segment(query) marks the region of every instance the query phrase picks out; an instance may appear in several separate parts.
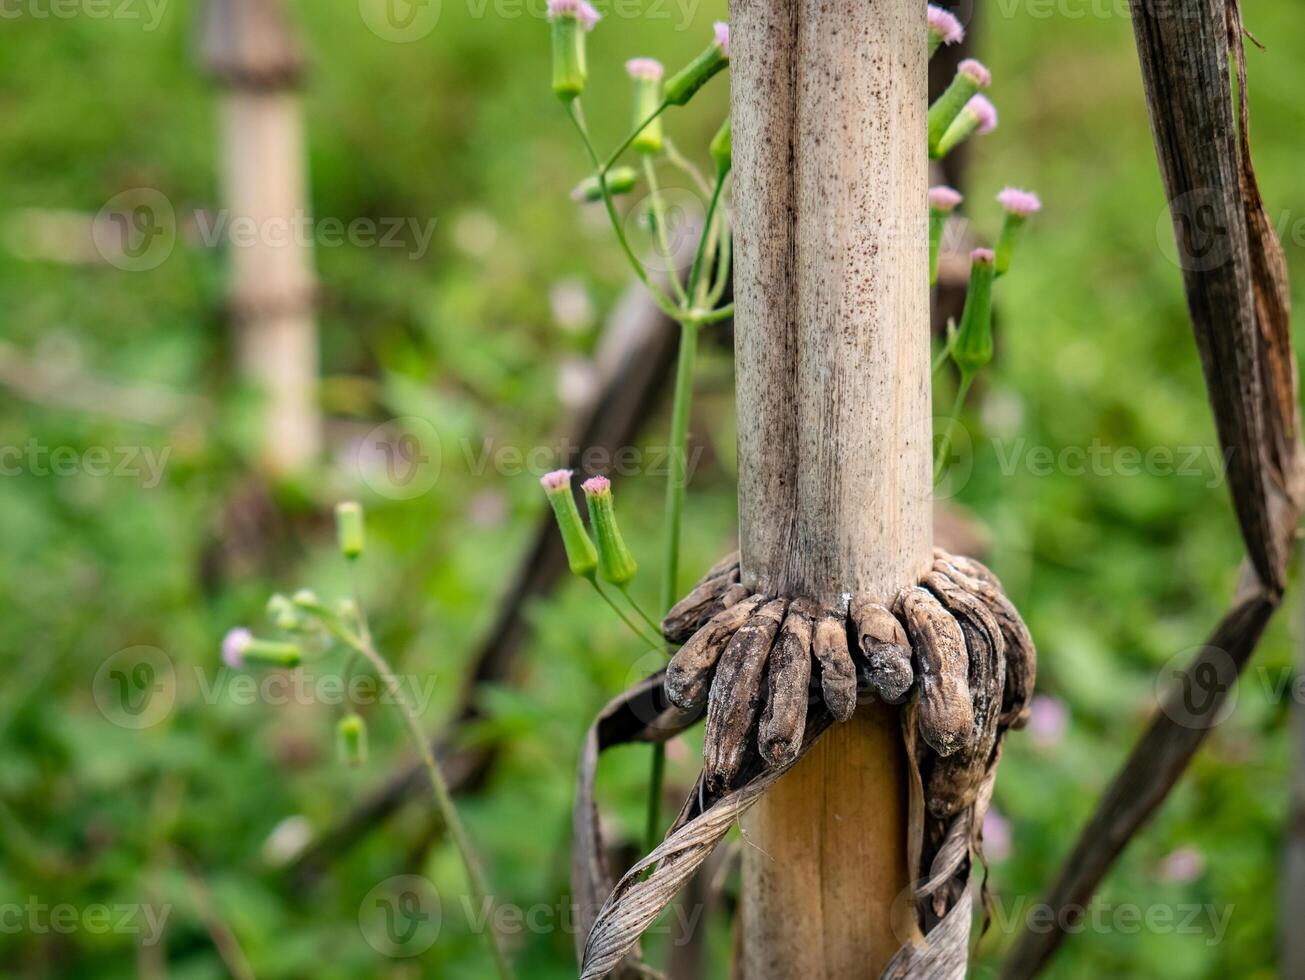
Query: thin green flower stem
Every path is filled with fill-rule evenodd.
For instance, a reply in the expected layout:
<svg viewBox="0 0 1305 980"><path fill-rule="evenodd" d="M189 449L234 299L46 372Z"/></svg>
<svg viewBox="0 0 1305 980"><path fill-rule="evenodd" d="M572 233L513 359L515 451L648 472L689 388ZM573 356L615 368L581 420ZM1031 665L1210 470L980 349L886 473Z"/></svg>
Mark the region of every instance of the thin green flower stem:
<svg viewBox="0 0 1305 980"><path fill-rule="evenodd" d="M692 400L692 386L698 346L698 328L694 323L686 322L681 324L681 334L674 393L669 452L669 469L665 501L666 523L665 557L661 594L661 607L668 611L677 599L677 591L681 528L687 466L687 432Z"/></svg>
<svg viewBox="0 0 1305 980"><path fill-rule="evenodd" d="M329 630L369 661L380 676L385 687L404 720L411 740L420 757L432 788L438 809L462 861L472 895L479 908L487 912L486 940L500 980L513 980L513 973L493 925L493 912L483 871L420 722L404 695L401 684L388 662L372 643L365 615L359 606L360 636L356 636L328 617L321 618Z"/></svg>
<svg viewBox="0 0 1305 980"><path fill-rule="evenodd" d="M932 370L932 374L937 374L947 363L950 357L950 347L944 346L933 361Z"/></svg>
<svg viewBox="0 0 1305 980"><path fill-rule="evenodd" d="M664 151L668 161L686 173L694 182L705 199L711 196L711 186L696 166L687 158L682 155L668 136L664 140Z"/></svg>
<svg viewBox="0 0 1305 980"><path fill-rule="evenodd" d="M735 304L732 302L724 306L709 312L698 313L689 317L687 322L700 326L719 322L730 318L734 316Z"/></svg>
<svg viewBox="0 0 1305 980"><path fill-rule="evenodd" d="M681 312L651 279L643 265L634 253L626 237L606 182L606 168L597 175L604 204L617 239L632 268L664 313L675 320L682 316ZM579 98L569 102L568 113L581 136L593 166L598 168L598 157L584 121Z"/></svg>
<svg viewBox="0 0 1305 980"><path fill-rule="evenodd" d="M651 854L664 836L660 828L661 819L660 812L661 796L664 784L666 755L664 742L656 742L653 747L650 780L650 795L647 813L646 836L646 852Z"/></svg>
<svg viewBox="0 0 1305 980"><path fill-rule="evenodd" d="M721 301L728 282L732 259L732 235L728 223L722 214L719 220L721 227L721 237L715 261L715 281L704 305L708 309L714 309Z"/></svg>
<svg viewBox="0 0 1305 980"><path fill-rule="evenodd" d="M661 646L661 642L657 640L650 640L640 627L626 615L614 601L599 585L596 578L587 578L595 590L622 621L641 641L648 644L655 649Z"/></svg>
<svg viewBox="0 0 1305 980"><path fill-rule="evenodd" d="M702 233L690 277L688 289L689 293L698 303L701 299L698 292L704 263L708 249L709 239L714 225L716 212L718 207L724 182L721 178L715 183L705 219Z"/></svg>
<svg viewBox="0 0 1305 980"><path fill-rule="evenodd" d="M935 484L940 480L950 450L957 418L961 410L974 378L972 374L963 374L942 441L939 446L934 467L934 480Z"/></svg>
<svg viewBox="0 0 1305 980"><path fill-rule="evenodd" d="M621 589L630 605L648 626L653 630L654 634L659 637L659 642L655 645L660 646L665 642L660 639L661 633L661 627L651 618L634 598L627 586Z"/></svg>
<svg viewBox="0 0 1305 980"><path fill-rule="evenodd" d="M665 225L665 210L656 174L656 169L650 154L642 154L643 169L650 193L649 198L659 248L664 259L670 264L672 257ZM683 308L688 306L688 296L680 279L680 274L677 268L672 267L667 269L679 305Z"/></svg>
<svg viewBox="0 0 1305 980"><path fill-rule="evenodd" d="M669 102L663 101L653 112L634 128L621 145L611 154L598 172L600 179L606 175L640 134L669 107ZM571 104L579 110L579 101L577 97ZM594 166L599 166L596 157Z"/></svg>

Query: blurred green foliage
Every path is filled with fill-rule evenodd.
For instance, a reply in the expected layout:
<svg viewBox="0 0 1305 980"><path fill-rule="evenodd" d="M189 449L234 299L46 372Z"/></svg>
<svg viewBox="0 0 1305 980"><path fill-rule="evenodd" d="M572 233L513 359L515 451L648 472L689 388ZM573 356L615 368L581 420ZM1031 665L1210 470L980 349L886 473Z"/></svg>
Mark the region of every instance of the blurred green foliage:
<svg viewBox="0 0 1305 980"><path fill-rule="evenodd" d="M0 974L28 977L224 976L210 933L214 914L234 933L258 977L485 977L484 951L462 906L459 868L426 807L410 807L304 892L278 873L276 854L304 828L322 829L408 756L395 718L369 710L373 761L361 771L338 766L332 755L333 706L244 704L218 668L218 638L238 621L261 627L266 594L304 584L333 597L347 588L328 519L337 498L359 496L370 510L365 589L378 640L412 679L435 679L425 721L433 729L456 701L462 670L543 507L533 471L485 450L546 446L562 430L565 366L587 355L628 274L601 221L566 196L584 170L582 152L549 89L548 39L537 2L443 3L437 28L413 43L391 43L368 29L357 4L295 3L312 62L305 94L315 216L436 221L430 251L320 246L324 390L338 457L300 485L264 496L252 481L251 397L231 385L232 357L221 315L224 256L202 243L192 215L217 208L215 93L192 62L193 4L163 4L154 30L147 5L111 2L52 17L49 3L11 4L0 55L0 296L5 344L58 369L45 382L54 401L86 375L196 395L205 408L161 427L49 404L41 392L0 389L0 446L168 452L161 482L24 465L0 479L0 670L0 904L23 909L0 925ZM966 415L974 469L956 496L993 532L992 564L1006 580L1042 648L1041 690L1067 704L1072 724L1057 745L1012 737L995 802L1013 827L1013 852L991 869L1000 918L980 946L979 975L990 975L1013 918L1033 902L1144 721L1164 664L1201 643L1231 593L1241 552L1191 340L1123 4L993 4L979 46L994 73L1003 128L977 143L969 212L990 233L999 227L994 193L1007 182L1038 189L1047 205L1000 288L996 369ZM1290 615L1275 622L1231 718L1217 729L1168 806L1129 850L1101 893L1105 907L1227 909L1227 931L1100 928L1072 938L1049 977L1272 977L1290 761L1280 683L1292 670ZM504 750L488 786L461 802L502 901L563 924L574 764L588 718L615 692L653 666L586 590L572 586L530 609L531 639L517 686L480 692L488 720L463 736ZM1269 51L1250 50L1254 138L1263 187L1299 281L1305 223L1297 140L1305 114L1296 96L1305 47L1291 3L1263 0L1245 13ZM618 4L591 37L590 125L609 146L629 119L623 59L648 54L677 66L700 49L725 4ZM143 186L163 192L179 216L179 244L157 270L128 273L102 262L32 257L31 230ZM727 548L735 521L731 364L725 346L708 344L693 437L709 448L691 486L683 560L686 581ZM394 416L429 419L443 448L439 482L418 498L399 502L372 494L351 461L348 442ZM375 884L404 871L427 875L445 898L439 942L412 961L381 957L359 929L359 904ZM176 683L174 708L143 730L113 724L103 705L104 664L137 645L162 650ZM31 903L80 909L148 902L170 909L164 941L151 949L130 931L42 928ZM601 790L615 827L632 839L640 832L647 750L624 749L603 762ZM650 476L620 482L622 524L647 570L656 564L662 483ZM573 977L572 935L549 926L511 935L522 977ZM720 80L668 124L681 147L703 149L724 112L727 84ZM1034 449L1110 447L1104 472L1043 471ZM699 747L691 740L671 753L671 785L688 786ZM1165 873L1167 854L1195 847L1204 859L1196 876ZM596 313L556 316L549 298L588 295ZM1176 449L1173 462L1136 471L1129 450ZM728 925L714 925L715 977L729 947ZM651 607L656 577L645 571L634 588ZM660 445L667 420L656 418L646 439Z"/></svg>

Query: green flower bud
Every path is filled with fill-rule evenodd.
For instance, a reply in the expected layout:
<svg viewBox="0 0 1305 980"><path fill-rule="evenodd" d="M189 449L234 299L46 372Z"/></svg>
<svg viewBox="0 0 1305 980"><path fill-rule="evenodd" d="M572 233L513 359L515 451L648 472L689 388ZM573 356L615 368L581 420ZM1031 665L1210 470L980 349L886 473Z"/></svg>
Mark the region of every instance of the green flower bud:
<svg viewBox="0 0 1305 980"><path fill-rule="evenodd" d="M634 97L633 126L639 127L662 106L662 84L664 69L661 63L652 58L635 58L626 62L626 69L634 83ZM658 116L642 128L631 144L638 153L655 154L662 152L664 141L662 121Z"/></svg>
<svg viewBox="0 0 1305 980"><path fill-rule="evenodd" d="M549 0L548 11L552 27L553 71L553 91L563 101L568 103L583 93L587 76L586 49L586 35L600 18L598 12L584 0Z"/></svg>
<svg viewBox="0 0 1305 980"><path fill-rule="evenodd" d="M629 167L615 167L606 174L606 182L608 193L613 197L623 195L632 191L637 184L638 176L635 170ZM602 188L596 175L583 180L571 193L572 199L578 202L589 203L603 200Z"/></svg>
<svg viewBox="0 0 1305 980"><path fill-rule="evenodd" d="M291 601L295 607L302 611L318 616L329 615L329 611L314 591L307 589L300 589L293 594Z"/></svg>
<svg viewBox="0 0 1305 980"><path fill-rule="evenodd" d="M992 132L998 124L998 114L991 101L982 95L975 95L947 129L935 150L931 149L931 158L942 159L958 145L975 133L982 135Z"/></svg>
<svg viewBox="0 0 1305 980"><path fill-rule="evenodd" d="M292 631L299 629L302 625L302 620L299 610L295 608L290 599L282 594L276 593L269 598L266 608L267 613L279 630Z"/></svg>
<svg viewBox="0 0 1305 980"><path fill-rule="evenodd" d="M355 767L363 765L368 759L368 741L366 724L363 718L354 712L342 717L337 725L337 749L340 760L346 764Z"/></svg>
<svg viewBox="0 0 1305 980"><path fill-rule="evenodd" d="M338 542L341 553L348 559L355 559L363 553L365 539L363 510L358 502L341 502L335 509Z"/></svg>
<svg viewBox="0 0 1305 980"><path fill-rule="evenodd" d="M557 523L562 536L571 572L578 576L593 579L598 566L598 553L583 524L571 488L572 470L559 470L545 475L540 482L554 511Z"/></svg>
<svg viewBox="0 0 1305 980"><path fill-rule="evenodd" d="M1039 212L1042 206L1037 194L1008 186L996 197L1006 214L996 248L996 273L999 278L1009 271L1014 248L1020 232L1026 223L1029 217Z"/></svg>
<svg viewBox="0 0 1305 980"><path fill-rule="evenodd" d="M982 64L972 58L961 63L953 80L949 86L928 111L928 144L930 158L937 159L942 156L939 149L943 138L949 128L958 118L974 96L991 84L991 74Z"/></svg>
<svg viewBox="0 0 1305 980"><path fill-rule="evenodd" d="M972 378L993 359L992 328L992 291L995 274L995 254L989 249L976 249L972 254L971 275L960 326L956 334L952 357L964 377Z"/></svg>
<svg viewBox="0 0 1305 980"><path fill-rule="evenodd" d="M222 643L222 658L227 667L237 669L252 665L260 665L276 667L296 667L302 662L302 653L297 644L260 639L253 636L247 629L238 628L229 631Z"/></svg>
<svg viewBox="0 0 1305 980"><path fill-rule="evenodd" d="M600 572L605 580L619 587L625 587L637 574L637 563L623 540L614 512L614 503L610 482L606 477L595 476L583 484L590 518L597 540Z"/></svg>
<svg viewBox="0 0 1305 980"><path fill-rule="evenodd" d="M710 153L717 166L717 173L718 179L723 179L730 171L732 167L732 124L731 117L727 116L722 125L713 138L710 144Z"/></svg>
<svg viewBox="0 0 1305 980"><path fill-rule="evenodd" d="M729 26L723 22L717 22L714 27L715 33L713 41L697 58L668 81L665 90L665 100L669 105L683 106L713 77L729 65Z"/></svg>
<svg viewBox="0 0 1305 980"><path fill-rule="evenodd" d="M948 220L955 208L959 206L963 199L960 193L949 187L939 186L930 189L928 194L930 225L930 286L936 284L938 276L938 263L942 238Z"/></svg>

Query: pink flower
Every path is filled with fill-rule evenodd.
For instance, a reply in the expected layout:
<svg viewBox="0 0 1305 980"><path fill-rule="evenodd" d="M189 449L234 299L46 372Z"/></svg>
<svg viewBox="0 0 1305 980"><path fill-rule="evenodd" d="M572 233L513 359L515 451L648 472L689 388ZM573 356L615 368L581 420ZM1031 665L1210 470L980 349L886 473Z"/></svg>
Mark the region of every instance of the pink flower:
<svg viewBox="0 0 1305 980"><path fill-rule="evenodd" d="M242 667L244 662L244 653L253 639L252 633L247 628L239 627L230 630L222 640L221 649L222 660L226 666L232 669L238 669Z"/></svg>
<svg viewBox="0 0 1305 980"><path fill-rule="evenodd" d="M985 856L992 862L997 863L1004 861L1010 856L1012 848L1012 829L1008 820L994 809L989 809L983 820L982 835Z"/></svg>
<svg viewBox="0 0 1305 980"><path fill-rule="evenodd" d="M990 71L981 63L974 59L965 59L958 67L958 74L967 76L980 88L990 87L992 79Z"/></svg>
<svg viewBox="0 0 1305 980"><path fill-rule="evenodd" d="M934 5L928 5L928 21L929 31L940 36L943 43L950 45L958 43L964 38L964 30L959 20L950 12Z"/></svg>
<svg viewBox="0 0 1305 980"><path fill-rule="evenodd" d="M991 264L995 263L995 254L993 250L986 248L975 248L971 254L971 261L974 263Z"/></svg>
<svg viewBox="0 0 1305 980"><path fill-rule="evenodd" d="M573 471L565 469L560 469L546 474L540 478L540 484L547 491L556 491L569 487L573 475Z"/></svg>
<svg viewBox="0 0 1305 980"><path fill-rule="evenodd" d="M1038 194L1012 187L1007 187L997 195L997 200L1005 211L1018 217L1026 218L1038 212L1043 208Z"/></svg>
<svg viewBox="0 0 1305 980"><path fill-rule="evenodd" d="M628 74L634 79L644 81L658 81L662 79L664 74L664 67L660 61L650 58L635 58L627 61L625 65Z"/></svg>
<svg viewBox="0 0 1305 980"><path fill-rule="evenodd" d="M1198 849L1189 846L1177 849L1165 857L1161 865L1161 876L1167 881L1177 884L1187 884L1200 877L1205 867L1204 855Z"/></svg>
<svg viewBox="0 0 1305 980"><path fill-rule="evenodd" d="M1068 711L1063 702L1053 697L1042 695L1036 695L1030 705L1030 715L1027 728L1030 738L1035 745L1041 748L1054 748L1061 743L1068 723Z"/></svg>
<svg viewBox="0 0 1305 980"><path fill-rule="evenodd" d="M949 213L955 210L963 201L963 196L953 188L946 186L935 186L928 191L928 201L931 209L942 212Z"/></svg>
<svg viewBox="0 0 1305 980"><path fill-rule="evenodd" d="M988 98L982 95L975 95L967 104L966 109L976 120L978 125L977 131L981 136L992 132L998 126L998 114L996 108Z"/></svg>
<svg viewBox="0 0 1305 980"><path fill-rule="evenodd" d="M730 30L727 22L715 22L714 26L715 42L727 59L730 57Z"/></svg>
<svg viewBox="0 0 1305 980"><path fill-rule="evenodd" d="M601 17L598 11L586 0L548 0L547 7L549 18L554 19L561 16L571 16L576 18L586 31L591 31Z"/></svg>
<svg viewBox="0 0 1305 980"><path fill-rule="evenodd" d="M585 493L590 496L597 496L606 493L610 493L611 487L611 482L607 477L599 475L591 478L583 483L582 488Z"/></svg>

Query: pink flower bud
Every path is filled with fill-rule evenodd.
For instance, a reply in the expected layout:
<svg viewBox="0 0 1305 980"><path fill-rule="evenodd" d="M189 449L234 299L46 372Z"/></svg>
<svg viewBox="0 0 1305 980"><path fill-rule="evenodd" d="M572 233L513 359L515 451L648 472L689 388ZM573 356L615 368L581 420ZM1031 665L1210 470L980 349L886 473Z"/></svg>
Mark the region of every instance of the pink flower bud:
<svg viewBox="0 0 1305 980"><path fill-rule="evenodd" d="M727 22L715 22L714 26L715 42L727 59L730 57L730 30Z"/></svg>
<svg viewBox="0 0 1305 980"><path fill-rule="evenodd" d="M993 250L986 248L975 248L971 254L971 259L972 263L981 264L991 264L995 262L995 254Z"/></svg>
<svg viewBox="0 0 1305 980"><path fill-rule="evenodd" d="M244 661L244 654L253 639L252 633L247 628L239 627L230 630L223 639L221 646L221 653L224 664L233 670L242 668Z"/></svg>
<svg viewBox="0 0 1305 980"><path fill-rule="evenodd" d="M1007 187L997 195L997 200L1005 211L1018 217L1026 218L1038 212L1043 208L1038 194L1012 187Z"/></svg>
<svg viewBox="0 0 1305 980"><path fill-rule="evenodd" d="M582 484L582 488L586 495L593 496L610 493L611 487L611 482L607 477L599 475L591 478Z"/></svg>
<svg viewBox="0 0 1305 980"><path fill-rule="evenodd" d="M1205 867L1204 855L1198 849L1189 846L1175 850L1164 859L1161 866L1161 874L1164 879L1174 884L1188 884L1201 876Z"/></svg>
<svg viewBox="0 0 1305 980"><path fill-rule="evenodd" d="M960 22L951 12L934 5L929 5L927 17L930 34L936 34L944 44L950 45L958 43L964 38L964 30Z"/></svg>
<svg viewBox="0 0 1305 980"><path fill-rule="evenodd" d="M664 74L664 67L660 61L650 58L635 58L627 61L625 67L631 78L642 81L660 81Z"/></svg>
<svg viewBox="0 0 1305 980"><path fill-rule="evenodd" d="M998 122L998 113L992 102L986 97L982 95L976 95L967 103L966 110L977 120L977 131L979 135L987 135L997 128Z"/></svg>
<svg viewBox="0 0 1305 980"><path fill-rule="evenodd" d="M1063 702L1053 697L1042 695L1036 695L1030 705L1030 715L1027 727L1027 731L1031 741L1040 748L1048 749L1057 747L1061 743L1068 724L1068 710Z"/></svg>
<svg viewBox="0 0 1305 980"><path fill-rule="evenodd" d="M955 210L963 201L963 196L953 188L946 186L937 186L930 189L928 193L928 202L931 209L940 212L949 213Z"/></svg>
<svg viewBox="0 0 1305 980"><path fill-rule="evenodd" d="M990 809L984 817L982 828L982 837L986 858L995 863L1000 863L1010 856L1012 848L1012 832L1010 822L994 809Z"/></svg>
<svg viewBox="0 0 1305 980"><path fill-rule="evenodd" d="M561 469L546 474L540 478L540 484L547 491L553 492L570 487L573 470Z"/></svg>
<svg viewBox="0 0 1305 980"><path fill-rule="evenodd" d="M591 31L602 16L587 0L548 0L547 7L549 18L553 19L563 16L575 17L586 31Z"/></svg>
<svg viewBox="0 0 1305 980"><path fill-rule="evenodd" d="M980 88L987 88L991 85L992 79L990 71L981 63L974 59L965 59L958 67L958 73L967 76Z"/></svg>

